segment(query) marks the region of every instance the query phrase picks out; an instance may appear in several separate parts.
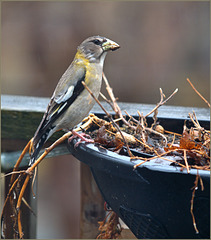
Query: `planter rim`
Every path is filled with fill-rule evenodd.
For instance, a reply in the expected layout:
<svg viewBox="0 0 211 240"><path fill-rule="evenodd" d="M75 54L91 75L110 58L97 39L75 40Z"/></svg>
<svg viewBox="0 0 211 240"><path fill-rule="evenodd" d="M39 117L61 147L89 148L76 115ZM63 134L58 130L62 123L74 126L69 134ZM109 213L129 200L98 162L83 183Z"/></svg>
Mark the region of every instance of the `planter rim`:
<svg viewBox="0 0 211 240"><path fill-rule="evenodd" d="M131 161L129 156L120 155L107 149L100 147L102 146L97 146L91 143L85 143L81 142L77 148L77 149L72 148L71 152L76 156L77 155L80 161L81 161L89 165L90 167L103 168L103 170L108 170L110 169L110 165L117 164L118 166L123 165L127 166L130 168L139 163L143 162L143 160L139 160ZM170 162L167 161L160 158L156 158L156 159L148 161L141 165L136 168L146 168L153 171L157 171L169 173L186 174L188 174L186 169L181 170L181 166L169 166ZM197 175L197 171L201 177L210 178L210 171L206 170L204 170L190 169L190 175ZM84 152L90 155L93 155L93 159L83 158L83 156ZM166 157L164 157L172 160L174 158L170 156ZM77 140L73 140L72 144L69 145L75 144ZM101 162L98 162L100 158ZM103 165L101 164L103 161Z"/></svg>

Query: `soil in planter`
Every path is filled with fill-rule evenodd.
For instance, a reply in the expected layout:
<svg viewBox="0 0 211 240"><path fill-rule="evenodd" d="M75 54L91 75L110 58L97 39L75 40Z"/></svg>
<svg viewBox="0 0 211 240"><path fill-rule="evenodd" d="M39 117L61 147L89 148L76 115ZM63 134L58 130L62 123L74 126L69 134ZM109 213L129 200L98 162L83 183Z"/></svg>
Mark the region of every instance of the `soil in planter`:
<svg viewBox="0 0 211 240"><path fill-rule="evenodd" d="M96 144L99 144L103 147L118 154L130 156L132 161L137 159L145 161L144 162L152 160L159 157L159 158L167 161L167 164L172 165L180 166L183 168L187 168L187 172L191 168L206 170L210 170L210 131L206 130L198 125L194 124L196 120L193 120L193 126L189 128L186 126L186 122L184 122L183 130L182 134L171 132L166 130L156 121L149 127L148 127L146 118L145 120L131 118L128 125L122 123L122 121L118 122L119 130L110 122L109 122L92 114L88 117L92 119L92 123L86 131L94 140ZM127 147L125 143L127 143Z"/></svg>

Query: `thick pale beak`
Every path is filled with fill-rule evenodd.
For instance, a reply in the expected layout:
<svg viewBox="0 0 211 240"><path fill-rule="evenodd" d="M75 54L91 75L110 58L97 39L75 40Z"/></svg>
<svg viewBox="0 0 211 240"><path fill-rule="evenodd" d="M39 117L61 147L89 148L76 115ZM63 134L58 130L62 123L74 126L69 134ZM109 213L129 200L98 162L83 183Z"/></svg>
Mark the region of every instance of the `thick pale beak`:
<svg viewBox="0 0 211 240"><path fill-rule="evenodd" d="M107 41L102 44L102 47L104 51L107 51L112 50L113 51L121 47L119 46L121 45L119 45L115 42L111 40L107 39Z"/></svg>

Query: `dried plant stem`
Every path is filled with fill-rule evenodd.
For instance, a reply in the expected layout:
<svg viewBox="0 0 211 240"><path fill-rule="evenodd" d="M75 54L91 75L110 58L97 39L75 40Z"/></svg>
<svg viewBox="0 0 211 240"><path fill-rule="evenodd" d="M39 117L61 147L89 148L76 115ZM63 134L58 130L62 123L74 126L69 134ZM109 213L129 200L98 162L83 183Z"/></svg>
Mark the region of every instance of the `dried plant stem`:
<svg viewBox="0 0 211 240"><path fill-rule="evenodd" d="M19 211L18 214L18 224L19 238L22 239L23 239L24 234L22 230L21 217L21 211Z"/></svg>
<svg viewBox="0 0 211 240"><path fill-rule="evenodd" d="M26 172L27 174L31 173L44 158L49 152L50 152L57 146L63 142L72 135L72 132L70 131L66 133L52 144L52 145L45 149L44 153L37 159L33 165L26 170ZM89 120L84 124L73 131L77 132L81 130L81 128L84 129L88 128L92 122L92 120L90 117Z"/></svg>
<svg viewBox="0 0 211 240"><path fill-rule="evenodd" d="M182 136L182 134L175 133L167 130L164 130L165 133L171 134L175 136L175 135L180 136Z"/></svg>
<svg viewBox="0 0 211 240"><path fill-rule="evenodd" d="M11 187L10 188L6 198L4 204L2 212L1 217L3 217L5 207L10 196L16 185L21 179L25 174L27 174L31 175L33 171L37 166L44 158L44 157L58 145L60 144L72 134L73 133L69 132L65 134L62 137L55 142L48 148L45 151L35 162L33 165L26 170L18 171L17 170L24 156L31 147L31 145L33 138L28 142L21 154L19 158L14 167L12 172L5 175L5 176L12 175L10 182ZM26 179L21 189L21 193L19 196L17 207L18 208L20 208L22 198L26 187L28 183L28 178L30 177L27 177L27 182ZM85 129L92 123L92 119L90 118L86 123L82 125L83 129ZM80 127L76 129L75 130L75 131L79 131L81 130ZM18 174L20 175L15 179L15 175Z"/></svg>
<svg viewBox="0 0 211 240"><path fill-rule="evenodd" d="M33 138L27 143L27 144L21 154L14 167L12 172L16 172L17 171L20 164L24 156L27 152L28 150L31 146ZM10 184L12 184L15 178L16 174L12 175L12 176L10 180Z"/></svg>
<svg viewBox="0 0 211 240"><path fill-rule="evenodd" d="M144 130L145 130L160 136L164 139L165 143L165 147L167 145L167 141L166 137L162 134L156 131L151 128L145 127L142 120L142 124L141 125L140 121L137 120L133 117L127 113L127 111L124 112L131 118L129 119L132 119L136 124L137 122L137 125L142 127L143 129ZM146 118L142 116L144 115L139 112L139 111L137 111L139 116L141 119L145 119ZM133 127L133 129L137 130L137 127L135 127L131 125L129 125ZM145 137L142 133L142 137L144 141ZM142 132L143 134L143 131Z"/></svg>
<svg viewBox="0 0 211 240"><path fill-rule="evenodd" d="M189 79L188 77L187 80L193 89L199 96L208 106L210 109L210 103L199 93Z"/></svg>
<svg viewBox="0 0 211 240"><path fill-rule="evenodd" d="M162 89L160 87L160 91L161 99L159 103L158 103L154 109L144 116L146 117L150 115L155 111L161 106L163 105L171 98L178 92L178 88L176 89L175 90L166 100L164 100L164 96L165 96L163 93Z"/></svg>
<svg viewBox="0 0 211 240"><path fill-rule="evenodd" d="M159 156L155 156L151 158L149 158L145 159L147 158L137 157L131 158L131 160L142 160L144 161L138 164L134 165L134 169L135 169L139 166L149 161L159 158L163 159L163 160L171 162L177 164L182 167L185 168L186 168L186 166L180 163L175 161L176 160L172 160L161 156L157 157Z"/></svg>
<svg viewBox="0 0 211 240"><path fill-rule="evenodd" d="M56 146L60 144L70 136L73 133L69 132L65 134L51 145L50 147L45 149L45 151L34 163L34 164L25 171L25 174L27 174L26 178L22 186L18 199L16 207L16 209L18 213L18 229L20 237L21 239L23 236L22 227L20 213L20 208L23 196L29 181L31 174L32 176L33 171L37 166L45 157L49 152L53 150Z"/></svg>
<svg viewBox="0 0 211 240"><path fill-rule="evenodd" d="M17 211L21 210L20 209L21 204L23 195L24 195L25 190L28 184L29 178L30 180L30 175L27 175L23 185L20 192L17 203L16 208Z"/></svg>
<svg viewBox="0 0 211 240"><path fill-rule="evenodd" d="M170 150L161 154L157 154L157 155L147 159L144 159L148 161L158 158L161 158L168 161L173 162L181 166L182 167L186 168L186 166L180 163L170 159L166 158L163 157L163 156L172 152L176 150L174 149L175 150ZM142 161L141 163L134 165L134 169L143 164ZM139 157L136 157L136 159L139 159ZM131 159L133 159L132 157ZM155 152L156 154L156 151Z"/></svg>
<svg viewBox="0 0 211 240"><path fill-rule="evenodd" d="M138 160L139 159L144 161L138 164L134 165L134 169L135 169L139 166L140 166L145 163L153 159L139 158L141 157L136 157L131 160Z"/></svg>
<svg viewBox="0 0 211 240"><path fill-rule="evenodd" d="M158 135L163 138L165 142L165 146L167 146L167 139L163 134L156 131L150 128L145 128L146 130L155 134Z"/></svg>
<svg viewBox="0 0 211 240"><path fill-rule="evenodd" d="M140 120L138 123L141 127L141 133L144 144L146 144L146 135L145 137L146 133L145 135L146 128L144 124L144 117L142 112L141 114L138 110L138 113Z"/></svg>
<svg viewBox="0 0 211 240"><path fill-rule="evenodd" d="M16 174L26 173L25 172L25 170L21 170L17 171L13 171L3 175L3 176L0 177L0 178L4 178L11 175Z"/></svg>
<svg viewBox="0 0 211 240"><path fill-rule="evenodd" d="M191 167L195 169L202 170L210 171L210 165L206 166L202 166L192 165Z"/></svg>
<svg viewBox="0 0 211 240"><path fill-rule="evenodd" d="M175 140L175 133L173 136L173 139L169 147L170 149L173 145Z"/></svg>
<svg viewBox="0 0 211 240"><path fill-rule="evenodd" d="M145 147L151 151L153 151L153 148L146 144L142 141L136 138L135 138L137 142L138 142Z"/></svg>
<svg viewBox="0 0 211 240"><path fill-rule="evenodd" d="M116 98L114 96L112 89L109 84L107 79L104 73L103 74L102 76L104 81L106 85L106 89L110 97L111 101L109 101L101 92L101 95L106 102L110 104L110 105L116 114L120 117L123 122L124 123L131 128L135 130L135 128L131 125L129 123L124 117L120 108L117 103ZM112 100L112 104L111 102Z"/></svg>
<svg viewBox="0 0 211 240"><path fill-rule="evenodd" d="M189 112L189 116L191 120L195 126L198 130L201 130L202 128L199 123L197 119L194 110L192 114L190 113ZM195 117L195 121L194 119Z"/></svg>
<svg viewBox="0 0 211 240"><path fill-rule="evenodd" d="M33 214L35 217L36 215L36 214L30 206L24 197L22 199L23 202L27 207Z"/></svg>
<svg viewBox="0 0 211 240"><path fill-rule="evenodd" d="M1 215L1 220L4 214L5 208L10 196L11 196L11 194L15 187L19 180L20 182L21 178L25 175L21 174L20 174L13 183L9 190L9 191L6 198L4 202L4 204Z"/></svg>
<svg viewBox="0 0 211 240"><path fill-rule="evenodd" d="M106 89L110 97L113 104L113 107L114 111L120 115L120 117L123 117L121 111L121 110L116 101L116 99L113 93L112 89L109 84L107 79L104 73L102 75L104 81L106 85Z"/></svg>
<svg viewBox="0 0 211 240"><path fill-rule="evenodd" d="M34 163L34 164L25 171L20 171L19 174L20 174L15 180L15 176L17 173L16 169L17 170L23 158L27 151L31 148L31 144L33 139L30 140L24 149L14 167L12 174L13 174L11 178L10 184L12 185L9 190L9 194L8 192L7 197L5 200L4 205L2 212L2 216L3 218L5 207L6 205L10 196L16 185L24 175L28 174L27 175L23 184L21 188L20 194L19 194L17 202L16 209L18 213L18 229L20 237L21 239L23 236L22 227L21 223L20 208L22 201L24 193L28 184L30 178L33 173L33 171L37 166L45 157L49 152L53 150L56 146L60 144L64 141L73 133L69 132L65 134L51 145L50 147L46 148L44 152ZM90 123L90 121L87 122L83 126L85 129ZM79 131L82 129L78 128L74 131Z"/></svg>
<svg viewBox="0 0 211 240"><path fill-rule="evenodd" d="M194 183L194 185L192 195L191 202L191 206L190 210L192 218L194 228L196 232L197 235L199 233L198 229L196 225L195 217L193 211L193 206L195 194L196 188L197 190L198 186L199 175L197 171L196 179Z"/></svg>
<svg viewBox="0 0 211 240"><path fill-rule="evenodd" d="M130 150L128 144L119 127L113 119L112 117L106 110L99 101L94 95L92 92L85 83L83 80L82 83L83 85L90 94L102 109L105 112L107 116L113 124L116 127L120 134L127 148L129 156L133 156L133 155Z"/></svg>
<svg viewBox="0 0 211 240"><path fill-rule="evenodd" d="M187 159L187 153L186 155L187 151L188 150L183 150L184 154L184 160L186 165L187 173L190 173L190 171Z"/></svg>
<svg viewBox="0 0 211 240"><path fill-rule="evenodd" d="M22 200L24 193L29 181L30 177L30 175L27 175L23 185L20 192L17 203L16 208L18 215L18 230L20 238L21 239L23 238L24 234L22 230L21 217L21 212L20 208Z"/></svg>
<svg viewBox="0 0 211 240"><path fill-rule="evenodd" d="M206 130L202 127L201 127L200 123L199 123L195 113L194 110L192 114L190 113L189 112L189 116L194 125L198 130L198 131L202 131L202 130L208 133L211 131ZM195 117L195 121L194 119Z"/></svg>
<svg viewBox="0 0 211 240"><path fill-rule="evenodd" d="M137 127L140 126L140 121L137 120L133 117L125 110L124 111L130 119L134 121L137 125L136 127L131 125L128 121L127 124L127 125L133 129L133 130L137 130ZM139 114L139 111L138 112Z"/></svg>

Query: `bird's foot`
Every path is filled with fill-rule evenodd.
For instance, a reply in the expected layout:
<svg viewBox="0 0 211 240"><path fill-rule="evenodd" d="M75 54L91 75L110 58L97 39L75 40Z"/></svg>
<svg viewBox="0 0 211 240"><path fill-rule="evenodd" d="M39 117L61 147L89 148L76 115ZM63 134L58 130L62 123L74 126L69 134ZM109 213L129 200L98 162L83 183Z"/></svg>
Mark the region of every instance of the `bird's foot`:
<svg viewBox="0 0 211 240"><path fill-rule="evenodd" d="M81 139L74 145L74 149L75 147L76 149L81 142L94 143L94 140L92 139L91 138L88 134L82 133L80 133L80 134L73 130L72 131L72 136L68 139L68 143L70 143L73 139L78 137L79 138Z"/></svg>

